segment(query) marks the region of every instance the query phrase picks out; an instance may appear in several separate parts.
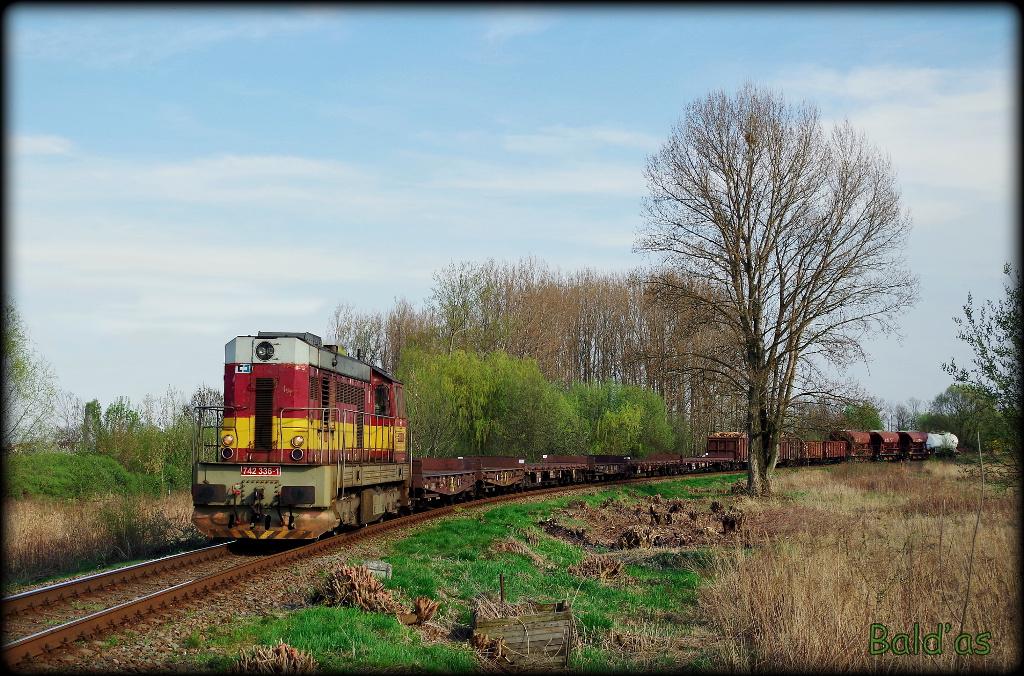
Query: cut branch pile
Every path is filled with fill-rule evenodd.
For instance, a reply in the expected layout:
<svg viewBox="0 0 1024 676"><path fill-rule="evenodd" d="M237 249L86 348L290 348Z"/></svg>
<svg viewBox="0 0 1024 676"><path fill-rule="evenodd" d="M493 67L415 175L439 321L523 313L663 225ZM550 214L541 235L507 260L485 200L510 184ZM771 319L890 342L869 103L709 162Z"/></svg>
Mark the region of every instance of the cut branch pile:
<svg viewBox="0 0 1024 676"><path fill-rule="evenodd" d="M426 597L415 598L413 611L409 613L399 613L398 618L401 623L408 625L422 625L434 616L439 606L439 602L433 601Z"/></svg>
<svg viewBox="0 0 1024 676"><path fill-rule="evenodd" d="M513 538L505 538L494 542L489 549L496 553L511 553L520 554L529 558L537 566L544 564L544 559L535 553L523 543Z"/></svg>
<svg viewBox="0 0 1024 676"><path fill-rule="evenodd" d="M324 580L314 589L311 599L313 603L330 606L351 606L360 608L368 612L382 612L392 614L402 613L404 609L380 580L364 566L342 566L328 574Z"/></svg>
<svg viewBox="0 0 1024 676"><path fill-rule="evenodd" d="M652 528L644 526L636 526L628 529L620 535L614 546L618 549L626 549L649 548L653 546L655 542L655 533Z"/></svg>
<svg viewBox="0 0 1024 676"><path fill-rule="evenodd" d="M727 511L722 513L721 516L723 528L723 534L727 534L733 532L741 530L744 516L744 513L740 510L731 508Z"/></svg>
<svg viewBox="0 0 1024 676"><path fill-rule="evenodd" d="M499 637L496 639L492 639L486 634L473 634L471 638L471 644L475 650L479 653L480 657L489 660L510 662L506 655L506 646L504 637Z"/></svg>
<svg viewBox="0 0 1024 676"><path fill-rule="evenodd" d="M538 525L548 534L558 538L564 539L584 547L591 544L587 536L586 529L582 528L576 529L567 527L559 523L554 517L538 521Z"/></svg>
<svg viewBox="0 0 1024 676"><path fill-rule="evenodd" d="M568 573L580 577L595 578L601 581L610 581L619 578L624 572L622 561L603 555L586 556L578 565L569 568Z"/></svg>
<svg viewBox="0 0 1024 676"><path fill-rule="evenodd" d="M276 647L257 646L248 655L240 651L240 656L231 665L229 669L230 673L245 674L311 674L316 672L318 665L315 659L307 653L296 649L280 641Z"/></svg>
<svg viewBox="0 0 1024 676"><path fill-rule="evenodd" d="M396 615L400 622L407 625L422 625L436 614L439 604L426 597L420 597L414 600L414 606L411 612L406 612L401 602L394 598L382 581L364 566L342 566L328 574L324 579L313 591L310 599L312 603L330 606L348 606L357 607L368 612L378 612Z"/></svg>

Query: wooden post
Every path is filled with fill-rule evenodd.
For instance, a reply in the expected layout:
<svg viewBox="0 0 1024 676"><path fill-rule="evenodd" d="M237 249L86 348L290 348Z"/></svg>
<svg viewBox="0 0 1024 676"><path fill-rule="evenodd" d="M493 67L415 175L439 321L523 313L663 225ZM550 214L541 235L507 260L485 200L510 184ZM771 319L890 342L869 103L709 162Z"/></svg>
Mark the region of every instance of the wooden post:
<svg viewBox="0 0 1024 676"><path fill-rule="evenodd" d="M505 602L504 573L499 573L500 597L500 601L503 605Z"/></svg>

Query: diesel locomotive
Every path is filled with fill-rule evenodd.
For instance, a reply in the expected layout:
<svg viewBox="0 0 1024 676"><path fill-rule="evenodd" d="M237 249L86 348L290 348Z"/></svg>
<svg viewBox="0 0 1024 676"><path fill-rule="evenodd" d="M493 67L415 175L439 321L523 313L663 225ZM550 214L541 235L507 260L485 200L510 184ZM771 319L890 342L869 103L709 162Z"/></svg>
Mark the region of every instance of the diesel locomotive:
<svg viewBox="0 0 1024 676"><path fill-rule="evenodd" d="M193 452L193 522L207 537L313 539L344 525L355 526L379 521L384 515L410 508L411 463L407 451L407 425L402 384L386 372L345 355L313 334L260 332L255 336L238 336L226 345L223 406L198 408L197 438Z"/></svg>

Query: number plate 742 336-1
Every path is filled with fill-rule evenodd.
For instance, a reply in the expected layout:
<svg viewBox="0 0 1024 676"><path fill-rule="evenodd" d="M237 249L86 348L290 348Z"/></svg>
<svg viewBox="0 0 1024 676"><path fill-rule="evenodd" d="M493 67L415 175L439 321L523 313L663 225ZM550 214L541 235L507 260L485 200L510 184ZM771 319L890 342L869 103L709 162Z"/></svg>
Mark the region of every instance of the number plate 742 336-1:
<svg viewBox="0 0 1024 676"><path fill-rule="evenodd" d="M241 470L241 476L281 476L281 466L242 465Z"/></svg>

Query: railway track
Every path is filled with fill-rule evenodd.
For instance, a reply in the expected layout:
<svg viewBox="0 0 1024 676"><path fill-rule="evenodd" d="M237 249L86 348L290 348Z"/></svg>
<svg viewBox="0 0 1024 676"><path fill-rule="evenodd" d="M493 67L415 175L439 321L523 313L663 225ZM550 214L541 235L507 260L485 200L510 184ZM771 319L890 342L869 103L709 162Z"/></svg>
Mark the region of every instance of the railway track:
<svg viewBox="0 0 1024 676"><path fill-rule="evenodd" d="M193 603L210 593L254 578L262 571L274 569L305 558L314 557L388 531L404 529L423 521L452 514L455 510L557 493L616 485L678 479L682 476L646 477L601 483L550 487L521 493L510 493L439 507L397 518L275 553L247 553L238 549L249 542L228 543L134 565L7 597L2 600L3 630L2 663L9 668L28 665L38 656L142 622L145 618L184 603Z"/></svg>

